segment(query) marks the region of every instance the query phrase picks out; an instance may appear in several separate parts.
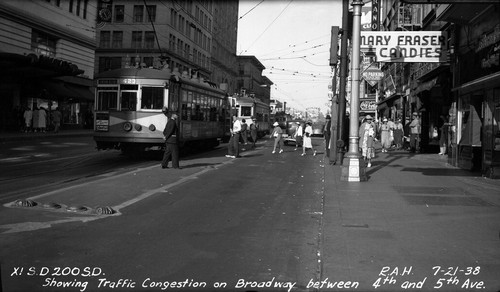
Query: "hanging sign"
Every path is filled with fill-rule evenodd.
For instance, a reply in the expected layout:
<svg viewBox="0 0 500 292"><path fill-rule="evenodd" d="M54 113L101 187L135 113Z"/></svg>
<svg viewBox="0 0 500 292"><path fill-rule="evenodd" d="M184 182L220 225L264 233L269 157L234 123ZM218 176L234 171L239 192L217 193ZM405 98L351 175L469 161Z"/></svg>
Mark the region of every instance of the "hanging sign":
<svg viewBox="0 0 500 292"><path fill-rule="evenodd" d="M384 78L384 72L377 68L367 68L362 74L363 79L369 83L372 86L376 85L378 82Z"/></svg>
<svg viewBox="0 0 500 292"><path fill-rule="evenodd" d="M375 56L377 62L447 62L448 58L446 33L439 31L361 31L361 42L360 49L366 55L371 56Z"/></svg>

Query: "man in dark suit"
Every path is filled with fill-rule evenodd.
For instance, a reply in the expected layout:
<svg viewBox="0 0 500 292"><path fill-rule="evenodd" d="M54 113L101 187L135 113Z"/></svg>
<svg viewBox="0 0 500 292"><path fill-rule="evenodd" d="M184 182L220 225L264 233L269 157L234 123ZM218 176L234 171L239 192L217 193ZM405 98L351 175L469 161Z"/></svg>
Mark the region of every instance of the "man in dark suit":
<svg viewBox="0 0 500 292"><path fill-rule="evenodd" d="M163 158L161 165L163 169L168 168L168 162L172 159L172 167L175 169L180 169L179 164L179 156L178 139L178 135L177 116L174 112L170 114L166 114L168 119L166 126L163 132L165 142L166 146Z"/></svg>

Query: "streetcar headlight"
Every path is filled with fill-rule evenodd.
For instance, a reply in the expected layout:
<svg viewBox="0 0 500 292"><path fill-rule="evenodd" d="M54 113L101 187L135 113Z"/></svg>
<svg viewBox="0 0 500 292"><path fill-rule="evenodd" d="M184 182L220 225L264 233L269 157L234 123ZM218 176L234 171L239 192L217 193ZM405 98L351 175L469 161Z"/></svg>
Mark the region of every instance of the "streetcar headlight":
<svg viewBox="0 0 500 292"><path fill-rule="evenodd" d="M132 124L129 122L127 122L123 124L123 129L128 132L129 130L130 132L132 128Z"/></svg>
<svg viewBox="0 0 500 292"><path fill-rule="evenodd" d="M140 124L136 124L134 127L136 131L141 131L142 130L142 126Z"/></svg>
<svg viewBox="0 0 500 292"><path fill-rule="evenodd" d="M150 132L151 131L155 131L156 129L155 125L151 124L149 127Z"/></svg>

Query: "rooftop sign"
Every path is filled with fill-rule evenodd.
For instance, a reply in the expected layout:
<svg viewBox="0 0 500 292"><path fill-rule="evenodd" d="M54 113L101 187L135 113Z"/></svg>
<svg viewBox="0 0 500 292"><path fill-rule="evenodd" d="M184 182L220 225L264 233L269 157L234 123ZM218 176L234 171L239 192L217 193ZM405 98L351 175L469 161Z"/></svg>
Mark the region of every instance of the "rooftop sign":
<svg viewBox="0 0 500 292"><path fill-rule="evenodd" d="M375 56L377 62L447 62L447 40L446 33L439 31L361 31L361 44L360 49L368 56Z"/></svg>

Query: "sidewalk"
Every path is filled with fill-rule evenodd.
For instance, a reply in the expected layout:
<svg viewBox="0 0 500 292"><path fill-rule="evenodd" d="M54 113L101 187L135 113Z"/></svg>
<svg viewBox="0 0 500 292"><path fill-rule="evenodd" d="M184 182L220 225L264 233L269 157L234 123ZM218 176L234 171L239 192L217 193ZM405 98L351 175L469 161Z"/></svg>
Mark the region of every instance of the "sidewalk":
<svg viewBox="0 0 500 292"><path fill-rule="evenodd" d="M434 290L441 286L440 291L470 291L470 283L484 282L481 291L498 291L500 287L498 276L500 269L500 250L498 246L498 232L500 228L500 181L480 178L467 171L447 165L446 158L435 154L410 154L406 152L377 153L372 167L367 169L368 182L340 182L341 166L325 165L325 193L322 247L322 270L320 282L328 278L327 282L344 281L359 281L358 291L402 291L405 284L422 291ZM475 275L464 273L468 268L477 269ZM338 289L328 290L326 285L319 291L337 291Z"/></svg>
<svg viewBox="0 0 500 292"><path fill-rule="evenodd" d="M67 130L60 130L59 133L55 133L52 131L43 133L39 132L35 133L13 132L0 132L0 143L16 141L39 140L54 137L61 137L84 136L92 136L94 132L93 129L69 129Z"/></svg>

